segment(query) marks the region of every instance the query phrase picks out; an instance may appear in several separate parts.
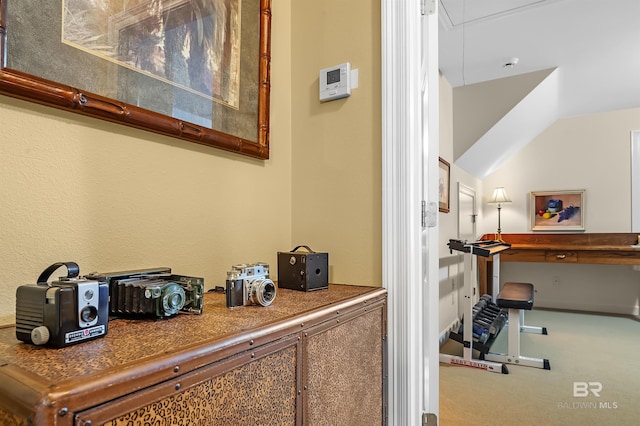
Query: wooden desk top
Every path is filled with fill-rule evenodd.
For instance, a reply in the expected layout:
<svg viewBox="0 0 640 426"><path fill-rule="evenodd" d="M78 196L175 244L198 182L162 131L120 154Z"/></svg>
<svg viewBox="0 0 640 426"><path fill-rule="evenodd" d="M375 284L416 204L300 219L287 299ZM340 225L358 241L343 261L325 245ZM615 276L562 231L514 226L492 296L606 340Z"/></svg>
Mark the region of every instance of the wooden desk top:
<svg viewBox="0 0 640 426"><path fill-rule="evenodd" d="M629 251L640 250L640 246L637 239L638 234L626 233L597 233L575 234L539 234L502 234L502 239L506 242L511 244L512 248L529 249L572 250L598 250ZM483 240L493 238L493 234L485 234L482 238Z"/></svg>
<svg viewBox="0 0 640 426"><path fill-rule="evenodd" d="M505 252L504 261L555 262L559 261L566 262L600 264L640 264L640 248L638 244L638 234L632 233L584 233L578 234L568 233L536 234L502 234L502 239L511 245L512 250ZM482 239L493 239L493 234L485 234Z"/></svg>

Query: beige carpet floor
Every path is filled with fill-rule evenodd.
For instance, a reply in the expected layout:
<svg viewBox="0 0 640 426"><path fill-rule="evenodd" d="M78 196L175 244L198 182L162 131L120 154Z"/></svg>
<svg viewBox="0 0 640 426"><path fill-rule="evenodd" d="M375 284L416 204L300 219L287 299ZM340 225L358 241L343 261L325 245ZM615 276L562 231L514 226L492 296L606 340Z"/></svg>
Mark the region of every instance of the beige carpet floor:
<svg viewBox="0 0 640 426"><path fill-rule="evenodd" d="M521 333L521 355L550 359L551 370L546 370L508 364L509 374L499 374L447 364L440 364L440 414L438 424L442 426L475 425L507 426L516 425L640 425L640 320L632 317L535 309L525 313L525 325L548 327L548 335ZM491 352L506 352L508 331L505 326L491 348ZM462 355L462 345L449 339L441 348L442 353Z"/></svg>

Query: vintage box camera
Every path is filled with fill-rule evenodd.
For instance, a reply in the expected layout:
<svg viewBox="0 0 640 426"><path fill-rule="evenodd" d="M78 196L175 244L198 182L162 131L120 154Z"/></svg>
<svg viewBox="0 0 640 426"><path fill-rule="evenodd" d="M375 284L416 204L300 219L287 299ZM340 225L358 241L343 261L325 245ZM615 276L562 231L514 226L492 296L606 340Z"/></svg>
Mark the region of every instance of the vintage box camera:
<svg viewBox="0 0 640 426"><path fill-rule="evenodd" d="M328 288L328 253L316 253L307 246L301 245L294 248L289 252L278 252L278 287L303 291L311 291ZM296 252L300 248L305 248L308 252Z"/></svg>
<svg viewBox="0 0 640 426"><path fill-rule="evenodd" d="M156 268L104 273L95 273L88 276L89 277L108 284L110 299L109 307L111 314L118 316L151 316L159 318L171 317L181 312L197 314L201 314L203 309L204 279L202 278L172 274L170 268L160 267Z"/></svg>
<svg viewBox="0 0 640 426"><path fill-rule="evenodd" d="M232 307L249 305L254 304L264 306L270 305L276 297L276 286L269 277L269 265L265 263L255 263L251 264L244 264L234 265L231 270L227 272L226 287L225 291L227 307Z"/></svg>
<svg viewBox="0 0 640 426"><path fill-rule="evenodd" d="M44 345L60 348L106 335L108 330L108 305L109 301L108 286L95 280L78 278L79 268L75 262L60 262L49 266L40 276L36 284L18 286L16 293L16 336L19 340L37 345ZM51 283L47 282L51 274L61 266L67 266L67 276Z"/></svg>

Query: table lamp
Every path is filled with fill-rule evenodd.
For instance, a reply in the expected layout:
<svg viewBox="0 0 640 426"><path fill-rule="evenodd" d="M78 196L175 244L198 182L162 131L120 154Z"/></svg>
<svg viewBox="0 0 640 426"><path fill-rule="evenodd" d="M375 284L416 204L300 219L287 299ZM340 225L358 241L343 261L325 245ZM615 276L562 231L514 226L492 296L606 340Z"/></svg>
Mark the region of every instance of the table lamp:
<svg viewBox="0 0 640 426"><path fill-rule="evenodd" d="M507 195L503 187L497 187L494 189L488 204L497 204L498 214L498 225L496 237L496 241L502 241L501 236L501 208L503 204L511 203L511 201Z"/></svg>

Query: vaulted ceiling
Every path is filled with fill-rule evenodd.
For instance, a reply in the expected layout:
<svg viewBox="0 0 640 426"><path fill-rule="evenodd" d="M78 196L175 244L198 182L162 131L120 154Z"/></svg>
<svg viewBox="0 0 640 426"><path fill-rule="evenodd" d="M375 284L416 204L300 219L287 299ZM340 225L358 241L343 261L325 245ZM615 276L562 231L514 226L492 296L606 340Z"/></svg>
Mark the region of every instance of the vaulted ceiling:
<svg viewBox="0 0 640 426"><path fill-rule="evenodd" d="M489 81L498 82L503 78L549 69L557 69L548 76L555 81L546 83L545 94L530 92L537 99L524 106L529 114L538 110L541 115L553 110L553 118L531 123L524 119L523 110L501 120L503 128L477 135L478 142L490 138L475 151L504 150L511 140L519 140L523 138L508 132L518 132L530 139L545 129L531 126L544 127L561 117L636 107L640 107L640 0L439 0L439 63L443 75L455 89ZM483 178L496 164L469 171L473 174ZM496 158L496 151L488 156ZM464 158L458 158L464 166Z"/></svg>

